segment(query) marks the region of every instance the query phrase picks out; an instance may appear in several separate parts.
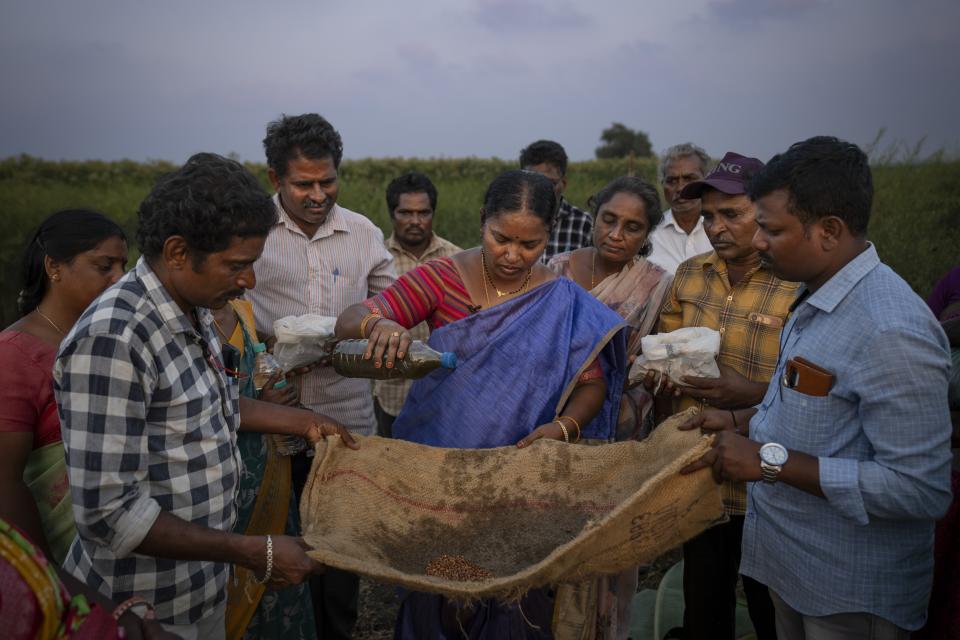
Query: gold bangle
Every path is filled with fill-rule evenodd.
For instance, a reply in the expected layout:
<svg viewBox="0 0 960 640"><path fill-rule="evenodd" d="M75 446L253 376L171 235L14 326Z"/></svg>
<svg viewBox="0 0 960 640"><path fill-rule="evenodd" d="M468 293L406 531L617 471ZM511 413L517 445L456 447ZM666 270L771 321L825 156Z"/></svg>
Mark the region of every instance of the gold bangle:
<svg viewBox="0 0 960 640"><path fill-rule="evenodd" d="M566 426L558 419L553 422L558 424L562 431L564 438L565 443L569 444L569 434Z"/></svg>
<svg viewBox="0 0 960 640"><path fill-rule="evenodd" d="M562 416L558 416L557 420L564 418L571 420L576 427L577 431L577 436L573 443L579 442L581 438L582 431L580 425L576 419L570 416L564 415Z"/></svg>
<svg viewBox="0 0 960 640"><path fill-rule="evenodd" d="M367 337L365 333L366 327L369 321L374 318L382 319L382 315L375 313L368 313L361 321L359 331L361 338L367 339Z"/></svg>

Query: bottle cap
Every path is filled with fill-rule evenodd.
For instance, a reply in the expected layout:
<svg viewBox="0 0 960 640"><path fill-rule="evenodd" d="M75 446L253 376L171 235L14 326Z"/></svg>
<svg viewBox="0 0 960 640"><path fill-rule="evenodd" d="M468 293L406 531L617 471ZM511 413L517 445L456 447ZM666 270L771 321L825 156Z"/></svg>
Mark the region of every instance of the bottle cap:
<svg viewBox="0 0 960 640"><path fill-rule="evenodd" d="M260 353L266 351L266 347L265 343L256 343L253 347L254 354L255 353Z"/></svg>
<svg viewBox="0 0 960 640"><path fill-rule="evenodd" d="M286 379L282 378L272 387L275 389L281 389L288 385Z"/></svg>
<svg viewBox="0 0 960 640"><path fill-rule="evenodd" d="M440 356L440 363L443 368L451 369L455 369L457 365L457 355L453 352L443 352Z"/></svg>

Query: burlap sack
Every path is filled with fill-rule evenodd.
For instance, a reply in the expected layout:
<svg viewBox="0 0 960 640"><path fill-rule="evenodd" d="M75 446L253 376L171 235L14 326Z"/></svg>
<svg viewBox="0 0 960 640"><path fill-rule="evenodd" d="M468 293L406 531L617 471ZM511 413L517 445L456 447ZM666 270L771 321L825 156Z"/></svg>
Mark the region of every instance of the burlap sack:
<svg viewBox="0 0 960 640"><path fill-rule="evenodd" d="M709 449L709 439L696 432L680 432L675 425L690 415L689 411L664 422L647 440L585 447L545 439L523 450L512 447L476 450L436 448L378 437L360 438L360 451L349 450L339 438L320 443L300 508L305 539L313 548L310 555L323 563L407 588L467 600L484 597L514 598L532 588L616 572L650 560L702 531L723 516L720 492L707 469L684 477L677 471ZM463 582L425 575L426 565L442 554L458 556L493 573L493 579Z"/></svg>

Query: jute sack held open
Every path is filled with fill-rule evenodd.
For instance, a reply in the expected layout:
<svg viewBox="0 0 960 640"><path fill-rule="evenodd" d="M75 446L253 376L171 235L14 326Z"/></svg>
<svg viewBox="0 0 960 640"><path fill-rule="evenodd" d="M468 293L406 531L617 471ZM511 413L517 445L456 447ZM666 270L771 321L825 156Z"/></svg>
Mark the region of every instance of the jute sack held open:
<svg viewBox="0 0 960 640"><path fill-rule="evenodd" d="M720 492L708 469L683 477L678 471L707 452L711 440L698 432L675 429L694 409L667 420L646 441L584 446L542 439L528 448L447 449L376 437L359 438L360 451L349 450L338 437L317 444L315 459L300 507L305 541L314 548L308 554L325 564L416 590L466 600L491 597L512 599L532 588L616 572L650 560L701 532L723 516ZM443 554L459 557L494 574L491 579L463 582L426 575L426 565Z"/></svg>

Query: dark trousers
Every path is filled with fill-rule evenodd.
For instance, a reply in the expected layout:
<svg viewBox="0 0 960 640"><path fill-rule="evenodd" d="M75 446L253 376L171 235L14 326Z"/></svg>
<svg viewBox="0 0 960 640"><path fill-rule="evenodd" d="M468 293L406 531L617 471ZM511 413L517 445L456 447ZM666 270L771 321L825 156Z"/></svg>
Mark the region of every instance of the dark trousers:
<svg viewBox="0 0 960 640"><path fill-rule="evenodd" d="M741 556L741 545L744 516L731 516L729 522L711 528L683 545L684 567L683 587L685 602L683 636L685 640L733 640L735 636L736 587ZM775 610L766 586L746 576L741 576L750 617L756 631L758 640L776 640Z"/></svg>
<svg viewBox="0 0 960 640"><path fill-rule="evenodd" d="M310 586L315 618L318 640L350 640L358 617L359 591L359 576L339 569L328 567L322 575L310 577ZM299 504L313 458L303 452L293 457L291 466L293 487Z"/></svg>
<svg viewBox="0 0 960 640"><path fill-rule="evenodd" d="M377 435L383 437L388 438L392 438L392 427L395 420L396 416L390 414L385 411L380 404L378 399L374 396L374 408L377 425Z"/></svg>

